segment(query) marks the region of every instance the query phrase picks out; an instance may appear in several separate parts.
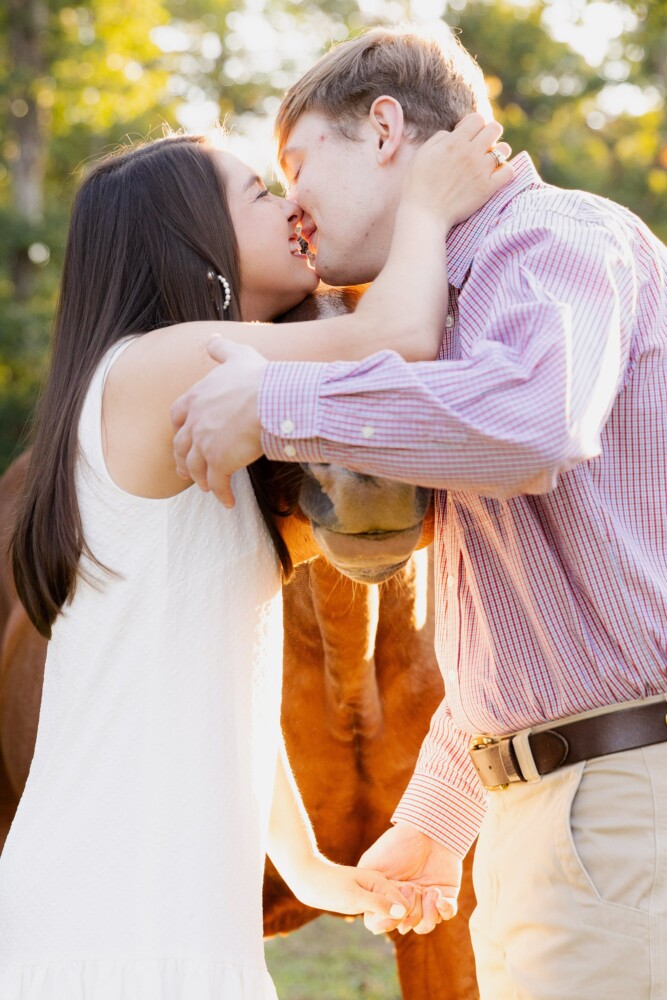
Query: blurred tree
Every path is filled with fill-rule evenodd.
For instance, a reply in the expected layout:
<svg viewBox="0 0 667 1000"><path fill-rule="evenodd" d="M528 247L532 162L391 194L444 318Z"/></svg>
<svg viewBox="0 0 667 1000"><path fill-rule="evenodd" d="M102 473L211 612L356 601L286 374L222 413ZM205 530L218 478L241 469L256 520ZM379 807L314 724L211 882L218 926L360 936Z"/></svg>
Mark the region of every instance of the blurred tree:
<svg viewBox="0 0 667 1000"><path fill-rule="evenodd" d="M150 40L150 30L170 17L161 0L98 0L84 7L70 7L62 0L9 0L0 13L0 226L3 234L0 249L0 469L5 465L15 448L41 381L54 302L66 219L65 208L71 193L71 175L80 163L133 128L142 134L160 121L156 110L164 104L168 75L162 51ZM127 17L134 30L127 31Z"/></svg>

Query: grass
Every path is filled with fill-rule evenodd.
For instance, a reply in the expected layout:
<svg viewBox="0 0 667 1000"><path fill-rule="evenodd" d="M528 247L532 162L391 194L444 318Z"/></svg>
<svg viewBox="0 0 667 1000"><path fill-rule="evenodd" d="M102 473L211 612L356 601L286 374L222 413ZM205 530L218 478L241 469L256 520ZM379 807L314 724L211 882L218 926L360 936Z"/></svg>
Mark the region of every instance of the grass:
<svg viewBox="0 0 667 1000"><path fill-rule="evenodd" d="M342 919L329 916L323 916L287 937L277 937L266 942L267 962L275 983L280 1000L401 1000L392 944L385 936L375 937L365 929L361 920L348 923Z"/></svg>

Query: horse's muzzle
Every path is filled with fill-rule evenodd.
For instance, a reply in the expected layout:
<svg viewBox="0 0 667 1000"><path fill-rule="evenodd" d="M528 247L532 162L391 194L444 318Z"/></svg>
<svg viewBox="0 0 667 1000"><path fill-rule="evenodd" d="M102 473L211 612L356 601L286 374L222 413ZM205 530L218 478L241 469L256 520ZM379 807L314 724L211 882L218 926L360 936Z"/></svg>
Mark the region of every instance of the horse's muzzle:
<svg viewBox="0 0 667 1000"><path fill-rule="evenodd" d="M383 531L348 534L331 530L313 522L312 527L318 545L327 559L341 574L362 583L380 583L392 576L406 564L418 543L422 532L422 521L408 528L398 531Z"/></svg>

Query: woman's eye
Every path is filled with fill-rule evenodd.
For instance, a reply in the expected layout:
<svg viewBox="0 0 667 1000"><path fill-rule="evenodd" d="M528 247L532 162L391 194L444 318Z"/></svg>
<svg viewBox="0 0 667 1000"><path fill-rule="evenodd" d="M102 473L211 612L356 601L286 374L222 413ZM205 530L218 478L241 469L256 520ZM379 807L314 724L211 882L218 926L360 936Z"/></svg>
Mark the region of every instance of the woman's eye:
<svg viewBox="0 0 667 1000"><path fill-rule="evenodd" d="M269 192L268 189L262 189L257 196L257 200L264 197L268 196Z"/></svg>

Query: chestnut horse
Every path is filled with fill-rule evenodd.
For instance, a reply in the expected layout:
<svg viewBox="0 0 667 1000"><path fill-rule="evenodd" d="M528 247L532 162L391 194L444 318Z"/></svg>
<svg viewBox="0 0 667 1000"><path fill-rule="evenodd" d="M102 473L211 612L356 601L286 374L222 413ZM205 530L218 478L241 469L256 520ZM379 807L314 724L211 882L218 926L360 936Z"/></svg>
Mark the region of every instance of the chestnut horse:
<svg viewBox="0 0 667 1000"><path fill-rule="evenodd" d="M299 496L299 508L280 527L296 562L314 556L317 546L328 555L298 567L293 582L284 588L285 632L282 722L289 756L321 849L334 860L352 864L388 826L392 811L411 774L431 715L442 696L442 680L433 649L433 598L427 584L427 553L412 554L422 531L422 522L429 509L428 491L327 466L305 466ZM0 850L27 778L37 729L46 645L27 618L13 588L7 550L15 499L27 465L23 455L0 480ZM478 997L467 920L474 901L467 864L460 901L460 916L425 936L393 934L402 991L406 1000L474 1000ZM319 914L297 901L269 863L265 880L265 932L267 936L292 931ZM365 581L383 581L382 587L369 586Z"/></svg>

